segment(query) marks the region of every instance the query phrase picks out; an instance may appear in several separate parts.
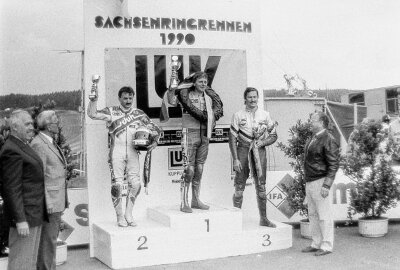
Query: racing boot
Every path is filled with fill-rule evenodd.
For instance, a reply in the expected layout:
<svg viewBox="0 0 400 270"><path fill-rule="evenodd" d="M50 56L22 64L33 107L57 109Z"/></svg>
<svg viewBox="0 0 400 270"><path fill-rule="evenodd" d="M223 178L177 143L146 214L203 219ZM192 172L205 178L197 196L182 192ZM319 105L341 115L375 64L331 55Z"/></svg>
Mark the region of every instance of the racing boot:
<svg viewBox="0 0 400 270"><path fill-rule="evenodd" d="M181 185L181 202L180 211L187 213L192 213L193 211L190 207L188 203L188 194L190 185L191 184L186 182Z"/></svg>
<svg viewBox="0 0 400 270"><path fill-rule="evenodd" d="M233 198L233 206L240 209L242 207L243 197L243 191L236 191L234 194L232 200Z"/></svg>
<svg viewBox="0 0 400 270"><path fill-rule="evenodd" d="M116 212L117 220L117 225L120 227L127 227L128 225L125 218L123 214L122 205L122 198L119 198L114 201L113 199L114 207Z"/></svg>
<svg viewBox="0 0 400 270"><path fill-rule="evenodd" d="M122 186L118 183L113 183L111 189L111 193L113 205L116 213L117 219L117 223L119 227L127 227L128 225L123 214L122 205Z"/></svg>
<svg viewBox="0 0 400 270"><path fill-rule="evenodd" d="M209 206L200 201L200 190L201 184L200 184L203 171L203 164L198 164L195 168L194 174L192 182L192 196L191 207L197 209L205 210L209 210Z"/></svg>
<svg viewBox="0 0 400 270"><path fill-rule="evenodd" d="M257 190L257 202L259 211L260 219L259 225L268 227L275 228L276 226L273 222L269 221L266 214L266 198L265 187L263 187L263 190L265 191L260 191L258 187Z"/></svg>
<svg viewBox="0 0 400 270"><path fill-rule="evenodd" d="M138 225L137 224L133 219L132 212L135 201L139 194L141 189L141 185L140 184L136 184L136 185L132 187L132 185L128 184L129 185L128 190L128 192L126 200L126 205L125 214L124 216L128 226L134 227Z"/></svg>
<svg viewBox="0 0 400 270"><path fill-rule="evenodd" d="M202 202L201 202L199 198L200 194L200 185L195 185L194 181L192 184L192 196L191 207L197 209L205 210L209 210L210 207Z"/></svg>

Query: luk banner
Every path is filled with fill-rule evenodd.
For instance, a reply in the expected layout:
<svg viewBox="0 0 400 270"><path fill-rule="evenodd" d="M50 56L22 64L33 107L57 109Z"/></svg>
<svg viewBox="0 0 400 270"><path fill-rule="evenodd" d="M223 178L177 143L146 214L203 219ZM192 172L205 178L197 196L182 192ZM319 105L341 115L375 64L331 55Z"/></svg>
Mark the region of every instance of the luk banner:
<svg viewBox="0 0 400 270"><path fill-rule="evenodd" d="M242 50L191 49L176 49L154 48L136 49L106 48L104 57L105 61L105 70L106 106L118 104L117 93L122 86L133 86L136 92L136 107L142 110L151 118L158 123L162 98L169 86L169 80L171 73L170 63L172 55L177 55L180 63L182 63L178 71L178 79L183 82L183 78L196 71L205 71L209 77L209 85L217 92L224 104L224 116L218 120L217 125L226 124L230 124L231 117L235 111L242 107L243 103L242 93L247 85L247 65L246 52ZM180 127L181 109L177 108L169 108L170 120L162 125L172 127Z"/></svg>

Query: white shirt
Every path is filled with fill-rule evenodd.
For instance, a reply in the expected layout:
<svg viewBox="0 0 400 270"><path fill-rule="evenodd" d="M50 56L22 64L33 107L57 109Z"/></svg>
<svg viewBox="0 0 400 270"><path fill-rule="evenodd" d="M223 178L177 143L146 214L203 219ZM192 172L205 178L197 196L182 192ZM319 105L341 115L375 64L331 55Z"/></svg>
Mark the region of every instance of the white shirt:
<svg viewBox="0 0 400 270"><path fill-rule="evenodd" d="M268 126L274 125L271 118L269 112L268 112L258 108L254 111L252 111L247 109L241 110L237 112L233 115L231 123L230 132L233 136L238 137L238 139L243 141L250 142L254 139L253 129L260 125L265 124Z"/></svg>
<svg viewBox="0 0 400 270"><path fill-rule="evenodd" d="M53 143L53 138L46 134L42 132L39 133L42 134L52 145Z"/></svg>

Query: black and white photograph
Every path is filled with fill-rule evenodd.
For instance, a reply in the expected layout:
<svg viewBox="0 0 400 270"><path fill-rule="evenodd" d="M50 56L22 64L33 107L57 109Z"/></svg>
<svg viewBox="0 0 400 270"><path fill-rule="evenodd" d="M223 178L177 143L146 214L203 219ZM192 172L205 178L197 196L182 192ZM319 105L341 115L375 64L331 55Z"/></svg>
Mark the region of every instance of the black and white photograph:
<svg viewBox="0 0 400 270"><path fill-rule="evenodd" d="M0 8L0 270L183 269L285 269L348 270L359 269L396 270L400 264L400 2L396 0L80 0L21 0L15 1L1 0Z"/></svg>

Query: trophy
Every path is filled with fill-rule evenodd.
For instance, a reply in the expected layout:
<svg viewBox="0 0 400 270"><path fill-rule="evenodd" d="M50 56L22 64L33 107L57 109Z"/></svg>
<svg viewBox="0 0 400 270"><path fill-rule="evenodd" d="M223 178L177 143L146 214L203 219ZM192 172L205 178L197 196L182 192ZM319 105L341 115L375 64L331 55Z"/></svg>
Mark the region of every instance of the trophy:
<svg viewBox="0 0 400 270"><path fill-rule="evenodd" d="M170 65L171 69L170 88L171 89L177 88L177 87L179 83L178 75L178 71L181 66L181 62L178 61L178 56L174 55L175 56L171 56L171 61Z"/></svg>
<svg viewBox="0 0 400 270"><path fill-rule="evenodd" d="M100 75L92 75L92 84L91 91L89 95L89 99L92 101L96 100L98 96L97 93L97 91L98 83L100 79Z"/></svg>

